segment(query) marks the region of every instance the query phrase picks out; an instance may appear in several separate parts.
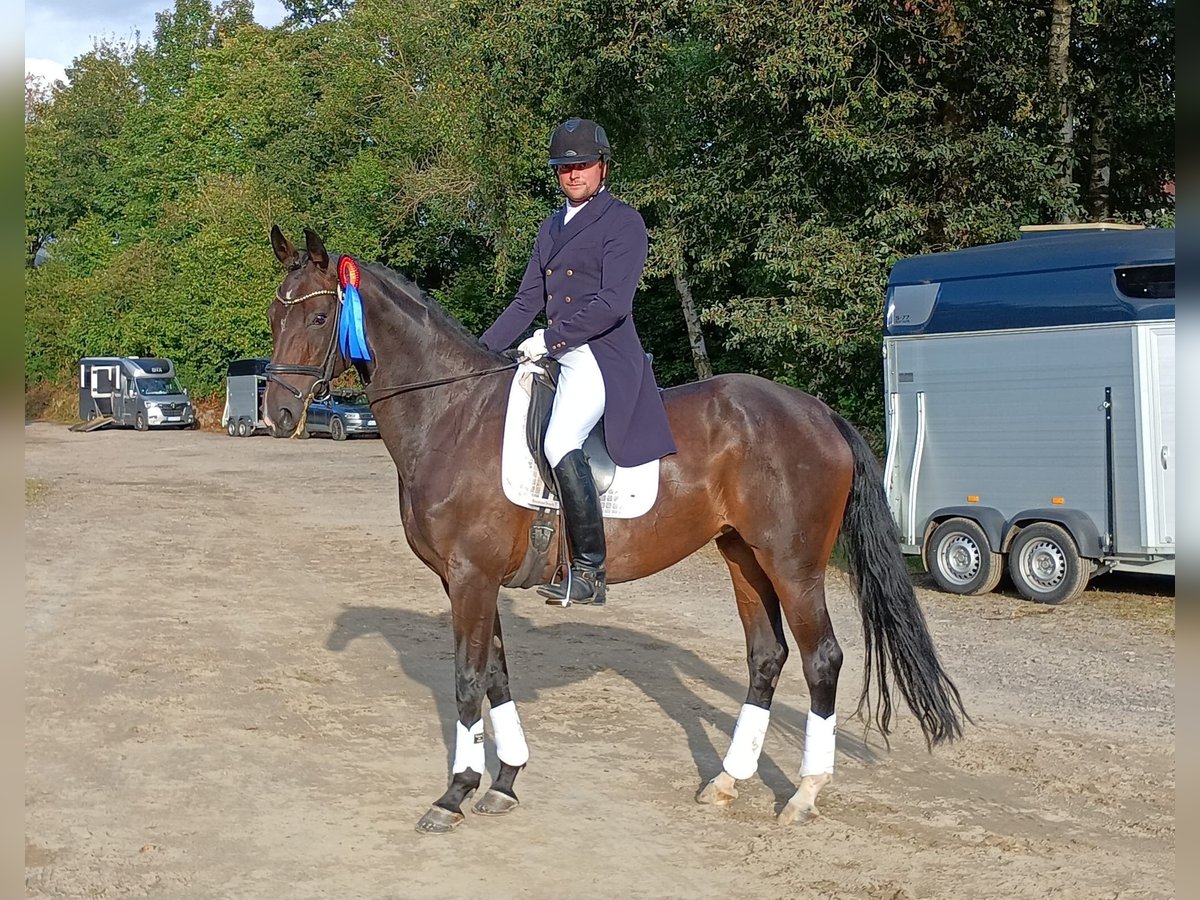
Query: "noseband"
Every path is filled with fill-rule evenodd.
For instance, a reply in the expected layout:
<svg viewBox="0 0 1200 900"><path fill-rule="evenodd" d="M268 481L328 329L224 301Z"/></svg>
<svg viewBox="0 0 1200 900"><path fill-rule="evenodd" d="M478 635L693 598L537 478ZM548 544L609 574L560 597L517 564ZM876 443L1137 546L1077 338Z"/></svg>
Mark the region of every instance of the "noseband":
<svg viewBox="0 0 1200 900"><path fill-rule="evenodd" d="M298 435L305 426L309 404L313 399L326 396L329 392L336 357L341 310L340 289L319 289L293 299L285 298L277 292L275 299L286 306L296 305L317 296L339 296L339 301L335 306L330 340L323 363L319 366L269 362L264 370L267 380L277 383L297 399L302 401L302 412L292 436ZM306 394L283 379L279 375L301 375L312 376L316 379Z"/></svg>

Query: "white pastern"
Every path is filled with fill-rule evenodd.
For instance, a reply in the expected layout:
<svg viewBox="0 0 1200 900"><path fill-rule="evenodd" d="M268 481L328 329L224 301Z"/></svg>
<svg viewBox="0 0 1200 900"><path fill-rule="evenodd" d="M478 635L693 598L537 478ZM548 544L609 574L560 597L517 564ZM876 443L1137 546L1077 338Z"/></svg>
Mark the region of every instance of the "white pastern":
<svg viewBox="0 0 1200 900"><path fill-rule="evenodd" d="M802 776L797 790L779 814L778 819L779 823L785 825L800 823L806 823L816 818L819 814L816 804L816 799L822 788L826 786L833 777L829 774Z"/></svg>

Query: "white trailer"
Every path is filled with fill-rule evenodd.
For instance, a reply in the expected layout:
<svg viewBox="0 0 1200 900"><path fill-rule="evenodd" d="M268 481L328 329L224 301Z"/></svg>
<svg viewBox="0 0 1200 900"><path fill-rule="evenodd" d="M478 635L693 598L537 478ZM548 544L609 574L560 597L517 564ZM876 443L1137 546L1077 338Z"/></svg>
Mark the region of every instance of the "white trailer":
<svg viewBox="0 0 1200 900"><path fill-rule="evenodd" d="M1017 241L907 259L893 267L887 293L884 343L887 449L885 468L887 493L905 553L920 554L935 582L946 591L972 595L995 589L1006 569L1016 589L1028 599L1055 604L1077 597L1094 574L1117 570L1175 574L1175 267L1174 230L1109 227L1027 229Z"/></svg>

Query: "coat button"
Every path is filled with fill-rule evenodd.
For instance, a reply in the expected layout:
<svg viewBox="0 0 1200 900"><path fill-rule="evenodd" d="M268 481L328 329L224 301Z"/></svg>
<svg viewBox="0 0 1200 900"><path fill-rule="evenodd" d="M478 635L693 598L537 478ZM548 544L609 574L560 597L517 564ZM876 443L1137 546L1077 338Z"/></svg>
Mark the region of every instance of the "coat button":
<svg viewBox="0 0 1200 900"><path fill-rule="evenodd" d="M569 296L565 297L565 303L571 303L573 299Z"/></svg>
<svg viewBox="0 0 1200 900"><path fill-rule="evenodd" d="M573 271L572 269L568 269L566 272L566 273L568 276L572 276L573 275Z"/></svg>
<svg viewBox="0 0 1200 900"><path fill-rule="evenodd" d="M555 295L551 294L547 294L547 299L548 301L552 301Z"/></svg>
<svg viewBox="0 0 1200 900"><path fill-rule="evenodd" d="M552 275L552 269L548 267L545 271L546 276L548 276Z"/></svg>
<svg viewBox="0 0 1200 900"><path fill-rule="evenodd" d="M554 320L552 319L548 319L547 322L547 326L551 326L554 324Z"/></svg>

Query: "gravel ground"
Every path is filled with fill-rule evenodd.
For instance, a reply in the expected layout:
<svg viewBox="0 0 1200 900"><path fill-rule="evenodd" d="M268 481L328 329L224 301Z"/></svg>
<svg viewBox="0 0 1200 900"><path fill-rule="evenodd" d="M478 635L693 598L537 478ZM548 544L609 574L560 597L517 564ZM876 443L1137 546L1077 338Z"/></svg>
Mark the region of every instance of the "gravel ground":
<svg viewBox="0 0 1200 900"><path fill-rule="evenodd" d="M412 826L446 784L454 733L452 646L447 603L436 579L410 554L400 529L394 469L380 441L233 439L210 433L73 432L36 422L25 428L26 528L26 884L28 897L301 898L615 897L710 898L1163 898L1175 896L1174 580L1103 578L1072 606L1040 607L1003 592L970 599L940 594L919 576L918 593L940 651L976 721L963 741L928 754L914 721L905 712L888 748L853 719L863 659L859 619L842 576L831 575L830 609L844 649L837 775L822 796L822 816L808 826L780 827L772 816L796 786L807 700L797 660L784 673L759 773L728 810L697 806L693 794L720 766L745 689L743 641L723 563L711 547L655 577L612 588L608 608L553 610L531 591L503 591L501 601L514 686L533 756L516 784L523 804L506 819L469 818L452 836L423 838Z"/></svg>

